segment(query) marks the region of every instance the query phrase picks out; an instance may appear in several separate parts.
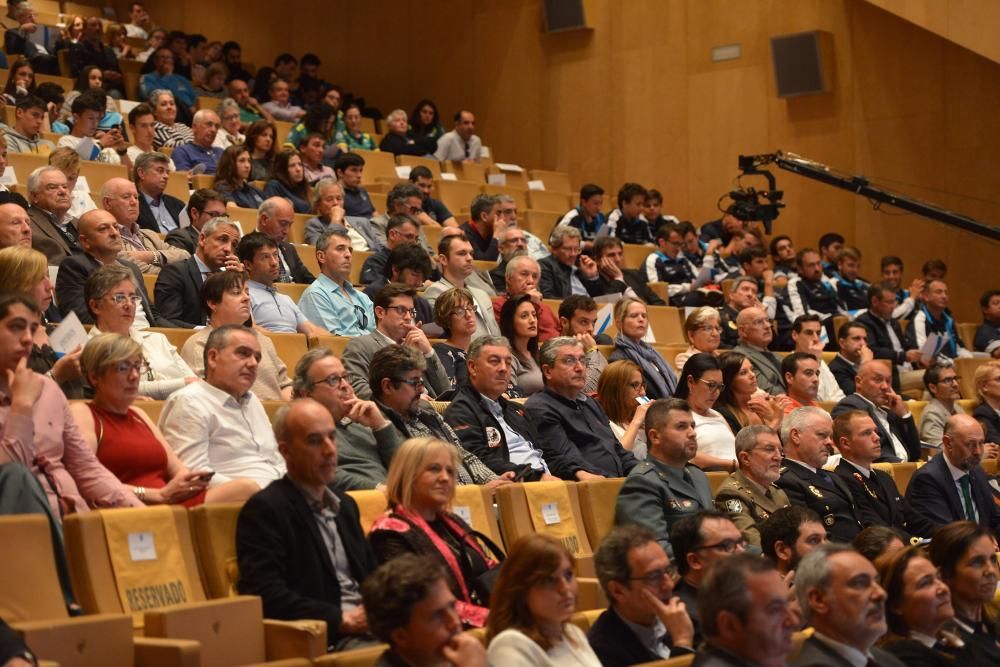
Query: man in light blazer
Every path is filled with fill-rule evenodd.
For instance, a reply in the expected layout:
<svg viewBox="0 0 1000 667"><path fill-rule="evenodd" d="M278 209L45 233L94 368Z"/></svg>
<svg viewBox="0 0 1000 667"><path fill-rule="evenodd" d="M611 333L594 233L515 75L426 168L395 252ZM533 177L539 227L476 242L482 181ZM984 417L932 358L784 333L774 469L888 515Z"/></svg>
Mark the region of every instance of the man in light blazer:
<svg viewBox="0 0 1000 667"><path fill-rule="evenodd" d="M734 347L734 351L740 352L749 358L752 364L759 388L772 395L786 394L781 371L781 363L777 356L767 348L773 337L770 321L763 307L753 306L742 310L737 317L737 326L739 337L739 344Z"/></svg>

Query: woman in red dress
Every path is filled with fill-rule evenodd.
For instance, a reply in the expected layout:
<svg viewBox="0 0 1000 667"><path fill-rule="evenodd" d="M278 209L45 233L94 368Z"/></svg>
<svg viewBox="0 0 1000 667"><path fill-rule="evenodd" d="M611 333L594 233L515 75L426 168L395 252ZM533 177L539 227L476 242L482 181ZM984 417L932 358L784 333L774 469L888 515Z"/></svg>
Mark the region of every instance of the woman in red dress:
<svg viewBox="0 0 1000 667"><path fill-rule="evenodd" d="M131 407L137 396L140 378L144 376L144 361L140 345L131 338L117 334L101 334L88 341L80 358L82 369L94 391L94 399L88 403L78 402L72 404L70 409L84 439L95 452L99 461L124 483L131 486L136 496L147 504L181 504L190 507L206 502L241 502L258 490L256 483L239 480L213 486L209 484L213 473L209 470L190 471L181 463L156 426L143 411Z"/></svg>

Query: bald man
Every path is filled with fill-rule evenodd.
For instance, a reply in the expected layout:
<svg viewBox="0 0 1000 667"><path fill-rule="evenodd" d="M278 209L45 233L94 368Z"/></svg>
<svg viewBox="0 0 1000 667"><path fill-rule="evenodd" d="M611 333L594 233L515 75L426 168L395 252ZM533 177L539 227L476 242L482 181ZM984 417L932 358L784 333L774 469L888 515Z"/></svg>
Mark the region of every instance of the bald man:
<svg viewBox="0 0 1000 667"><path fill-rule="evenodd" d="M993 501L988 479L980 464L983 454L985 434L982 426L970 415L952 415L947 421L942 441L943 454L934 457L915 472L907 488L906 497L910 504L930 520L936 529L954 521L969 520L991 529L1000 538L1000 508Z"/></svg>
<svg viewBox="0 0 1000 667"><path fill-rule="evenodd" d="M764 308L757 306L751 306L740 311L736 319L739 342L733 349L747 356L752 364L759 388L772 395L786 394L781 369L781 362L774 353L767 349L773 338L771 322Z"/></svg>
<svg viewBox="0 0 1000 667"><path fill-rule="evenodd" d="M136 310L134 325L138 330L154 326L171 326L162 322L151 305L139 267L129 260L119 257L122 243L118 223L110 212L98 208L83 215L78 222L80 241L83 251L66 258L60 263L55 289L56 300L61 314L65 316L71 311L75 312L83 323L94 323L94 317L90 312L84 297L84 286L91 273L102 266L116 262L131 269L138 293L142 298L142 302Z"/></svg>
<svg viewBox="0 0 1000 667"><path fill-rule="evenodd" d="M845 397L831 410L834 417L850 410L860 410L865 412L874 420L880 440L881 454L877 462L917 461L921 454L921 445L918 428L906 402L892 389L892 373L887 363L880 360L871 360L861 364L855 379L855 393Z"/></svg>
<svg viewBox="0 0 1000 667"><path fill-rule="evenodd" d="M290 201L282 197L275 196L267 199L258 207L258 221L256 231L263 233L273 240L278 246L280 252L279 259L280 263L278 277L275 282L310 284L314 281L315 277L302 262L296 250L288 240L291 228L295 220L293 207Z"/></svg>
<svg viewBox="0 0 1000 667"><path fill-rule="evenodd" d="M121 242L121 248L117 256L135 263L143 274L158 274L163 266L172 262L182 261L191 256L187 251L167 244L156 233L138 226L139 208L139 197L135 184L124 178L113 178L105 182L101 190L102 208L113 215L118 225Z"/></svg>
<svg viewBox="0 0 1000 667"><path fill-rule="evenodd" d="M0 249L8 247L19 246L30 248L32 244L32 237L31 222L26 210L18 204L10 203L0 205Z"/></svg>

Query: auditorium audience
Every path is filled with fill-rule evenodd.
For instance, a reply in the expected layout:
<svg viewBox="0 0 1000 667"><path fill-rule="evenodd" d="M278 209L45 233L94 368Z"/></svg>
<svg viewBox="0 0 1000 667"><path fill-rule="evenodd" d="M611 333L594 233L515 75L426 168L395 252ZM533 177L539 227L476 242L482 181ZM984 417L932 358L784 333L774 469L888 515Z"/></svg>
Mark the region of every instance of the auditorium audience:
<svg viewBox="0 0 1000 667"><path fill-rule="evenodd" d="M541 390L543 386L542 372L536 360L539 342L538 325L535 306L530 295L522 294L521 296L508 299L501 309L499 320L501 334L511 343L513 368L513 380L522 395L529 396Z"/></svg>
<svg viewBox="0 0 1000 667"><path fill-rule="evenodd" d="M438 245L438 261L442 275L441 279L427 286L424 292L424 296L432 306L437 296L446 291L457 287L466 289L474 296L477 326L475 335L501 335L497 321L493 316L492 302L490 296L480 288L466 283L474 269L472 245L463 235L451 235L442 238Z"/></svg>
<svg viewBox="0 0 1000 667"><path fill-rule="evenodd" d="M802 559L811 551L827 541L827 532L824 526L824 522L817 513L806 507L796 504L779 508L759 524L760 542L762 554L773 562L778 572L784 577L793 577Z"/></svg>
<svg viewBox="0 0 1000 667"><path fill-rule="evenodd" d="M356 102L350 102L343 110L344 127L336 133L335 142L338 148L345 153L360 150L374 151L379 150L370 134L361 130L361 123L362 115L360 107Z"/></svg>
<svg viewBox="0 0 1000 667"><path fill-rule="evenodd" d="M216 217L203 224L198 240L197 248L193 256L186 260L168 265L160 272L154 287L154 294L161 318L169 322L169 326L184 328L193 328L203 326L209 313L204 309L200 295L202 285L210 275L226 270L242 273L243 267L235 253L241 233L238 223L224 217Z"/></svg>
<svg viewBox="0 0 1000 667"><path fill-rule="evenodd" d="M352 253L349 235L334 228L323 233L316 242L316 256L322 273L303 293L299 301L299 307L310 321L335 335L348 336L361 336L374 330L376 324L372 301L363 293L355 289L349 279L351 271Z"/></svg>
<svg viewBox="0 0 1000 667"><path fill-rule="evenodd" d="M213 144L220 124L219 116L213 111L204 109L195 112L192 123L192 140L175 147L171 156L178 170L185 171L191 171L201 167L201 173L215 175L223 150Z"/></svg>
<svg viewBox="0 0 1000 667"><path fill-rule="evenodd" d="M419 237L419 227L417 221L405 214L391 216L385 229L386 237L386 243L366 259L362 267L360 283L369 285L385 274L387 261L392 250L402 244L417 244Z"/></svg>
<svg viewBox="0 0 1000 667"><path fill-rule="evenodd" d="M595 398L607 414L612 432L624 448L631 452L637 460L645 460L647 453L647 444L644 423L646 412L651 402L646 395L646 390L639 367L631 361L619 360L606 365L597 382Z"/></svg>
<svg viewBox="0 0 1000 667"><path fill-rule="evenodd" d="M511 258L506 262L505 277L506 294L493 299L493 313L499 322L502 309L509 299L524 296L528 296L534 305L540 343L560 334L560 327L556 315L547 304L543 303L543 295L538 289L540 269L537 261L526 255L522 254ZM511 228L506 232L514 231L520 233L519 229Z"/></svg>
<svg viewBox="0 0 1000 667"><path fill-rule="evenodd" d="M15 113L13 127L5 127L4 135L7 146L11 152L46 155L55 149L55 144L51 141L43 138L41 133L46 113L46 103L34 94L29 94L18 98L15 104Z"/></svg>
<svg viewBox="0 0 1000 667"><path fill-rule="evenodd" d="M50 265L58 265L65 258L80 250L79 237L76 221L68 216L71 203L67 179L61 170L51 166L37 167L28 177L27 183L30 205L28 212L32 234L32 247L46 255Z"/></svg>
<svg viewBox="0 0 1000 667"><path fill-rule="evenodd" d="M231 202L237 206L243 208L257 209L264 201L264 194L249 182L251 174L251 153L247 145L241 143L228 146L222 153L219 159L212 188L223 196L227 202Z"/></svg>
<svg viewBox="0 0 1000 667"><path fill-rule="evenodd" d="M379 150L397 155L425 156L434 152L437 146L435 139L422 133L408 131L408 121L406 112L401 109L395 109L389 113L385 120L388 131L379 144Z"/></svg>
<svg viewBox="0 0 1000 667"><path fill-rule="evenodd" d="M240 594L260 596L265 617L283 620L310 618L326 621L326 650L339 651L374 644L361 594L361 584L377 566L361 527L358 505L346 492L330 489L337 475L337 447L334 421L327 409L312 399L303 398L281 408L275 418L273 436L265 418L259 438L271 440L283 458L278 477L243 504L236 526L236 550L239 573L237 588ZM245 333L233 333L238 336L251 340Z"/></svg>
<svg viewBox="0 0 1000 667"><path fill-rule="evenodd" d="M832 325L834 316L847 314L839 298L835 287L824 273L824 265L821 260L821 255L811 248L804 248L796 254L796 265L797 273L791 276L787 285L790 313L793 320L801 315L814 313L819 315L831 338L833 334ZM829 270L833 271L832 263Z"/></svg>
<svg viewBox="0 0 1000 667"><path fill-rule="evenodd" d="M832 415L836 416L847 410L860 410L866 412L875 422L881 445L881 454L878 460L887 462L914 461L920 459L921 449L919 434L913 417L906 402L893 391L891 384L891 371L884 361L873 360L861 364L856 377L856 392L844 398L832 409Z"/></svg>
<svg viewBox="0 0 1000 667"><path fill-rule="evenodd" d="M625 243L636 244L654 244L654 237L648 223L642 214L647 192L643 186L637 183L627 182L619 190L617 194L617 208L608 215L607 224L609 230L608 234L617 237Z"/></svg>
<svg viewBox="0 0 1000 667"><path fill-rule="evenodd" d="M87 278L84 288L84 298L95 323L87 334L90 339L103 334L114 333L130 339L136 343L142 356L142 367L136 390L140 396L162 401L175 391L199 379L164 334L135 328L134 323L137 306L143 302L137 289L132 272L124 266L117 264L108 264L97 269Z"/></svg>
<svg viewBox="0 0 1000 667"><path fill-rule="evenodd" d="M995 618L989 615L987 607L993 605L998 578L996 531L969 521L958 520L935 533L928 551L930 559L950 591L952 604L955 614L955 628L959 638L966 646L964 655L970 656L969 664L993 664L1000 660L1000 637Z"/></svg>
<svg viewBox="0 0 1000 667"><path fill-rule="evenodd" d="M738 463L735 448L735 438L734 433L722 415L712 409L723 388L721 367L713 354L699 353L689 358L682 371L681 376L673 396L687 401L694 419L698 445L698 450L691 462L703 470L723 470L735 473Z"/></svg>
<svg viewBox="0 0 1000 667"><path fill-rule="evenodd" d="M838 296L848 312L853 312L865 309L867 305L866 295L871 284L860 277L862 255L858 249L849 246L841 248L836 257L836 270L831 277L835 282Z"/></svg>
<svg viewBox="0 0 1000 667"><path fill-rule="evenodd" d="M101 120L105 113L107 96L102 89L89 89L78 96L71 105L73 122L68 134L61 135L57 143L57 147L68 147L77 151L85 160L117 165L122 163L122 158L127 156L127 146L118 124L106 130L100 127ZM85 141L89 142L89 151L84 146Z"/></svg>
<svg viewBox="0 0 1000 667"><path fill-rule="evenodd" d="M577 338L557 337L543 343L539 352L539 361L545 384L544 389L530 397L525 404L527 414L537 430L544 457L552 474L562 479L578 481L600 477L623 477L638 463L632 453L623 448L611 429L607 415L596 401L583 392L586 381L586 355L582 344Z"/></svg>
<svg viewBox="0 0 1000 667"><path fill-rule="evenodd" d="M672 396L677 387L678 380L673 370L660 353L644 340L649 330L647 307L642 301L628 296L615 303L614 318L619 332L614 341L615 348L609 356L609 362L625 358L640 366L648 397L653 400Z"/></svg>
<svg viewBox="0 0 1000 667"><path fill-rule="evenodd" d="M710 487L705 473L690 463L698 448L693 417L688 404L684 400L671 398L653 402L646 412L645 427L648 440L648 450L646 458L632 469L619 492L615 510L615 525L633 522L651 529L668 554L674 554L670 535L672 527L681 519L700 511L714 508Z"/></svg>
<svg viewBox="0 0 1000 667"><path fill-rule="evenodd" d="M278 455L278 447L263 405L251 389L256 380L261 351L258 336L242 325L225 325L213 330L204 345L204 381L193 383L171 394L164 406L159 421L160 429L182 463L190 469L215 471L209 488L237 479L249 479L262 488L285 474L285 464Z"/></svg>
<svg viewBox="0 0 1000 667"><path fill-rule="evenodd" d="M144 274L156 275L168 264L183 261L191 257L187 251L166 244L157 233L140 227L137 223L139 214L139 197L135 184L124 178L115 177L106 181L101 189L101 200L102 208L114 216L121 238L122 246L118 257L134 262Z"/></svg>
<svg viewBox="0 0 1000 667"><path fill-rule="evenodd" d="M795 665L861 664L861 660L884 667L903 667L904 663L873 644L887 631L886 614L886 592L879 583L879 578L874 565L849 546L837 544L826 544L816 548L803 558L795 575L796 593L805 623L814 627L814 634L805 640Z"/></svg>
<svg viewBox="0 0 1000 667"><path fill-rule="evenodd" d="M154 108L156 121L154 126L153 147L157 150L165 147L170 148L175 148L194 141L193 131L191 127L177 120L178 112L176 102L172 91L161 89L152 92L149 96L149 104Z"/></svg>
<svg viewBox="0 0 1000 667"><path fill-rule="evenodd" d="M289 81L280 77L270 82L268 92L271 99L262 105L262 109L270 114L273 119L288 122L297 122L306 114L305 110L289 102L290 96Z"/></svg>
<svg viewBox="0 0 1000 667"><path fill-rule="evenodd" d="M463 465L457 447L443 440L430 436L408 439L398 448L390 464L385 488L389 510L373 524L368 538L378 561L384 563L404 554L430 555L446 569L449 587L456 598L456 610L464 625L474 627L484 627L491 598L487 572L500 566L503 555L481 535L477 535L463 519L449 510L454 499L458 468Z"/></svg>
<svg viewBox="0 0 1000 667"><path fill-rule="evenodd" d="M508 340L502 337L481 336L470 346L467 363L468 381L459 386L444 413L445 420L453 429L461 441L464 448L477 456L498 475L513 471L524 481L550 481L559 479L550 474L542 452L536 444L539 436L530 424L522 406L509 400L504 396L512 377L512 351Z"/></svg>
<svg viewBox="0 0 1000 667"><path fill-rule="evenodd" d="M775 354L768 349L773 337L771 323L763 307L752 306L742 309L739 313L736 320L739 338L739 342L733 349L746 357L752 364L758 387L770 395L785 394L781 371L781 363Z"/></svg>
<svg viewBox="0 0 1000 667"><path fill-rule="evenodd" d="M674 367L679 373L688 359L698 353L705 353L714 354L719 347L722 329L720 325L719 311L713 307L704 306L693 310L686 318L684 326L684 334L689 345L687 350L676 355L674 362Z"/></svg>
<svg viewBox="0 0 1000 667"><path fill-rule="evenodd" d="M70 191L70 208L67 212L67 217L78 219L85 213L97 208L89 190L89 185L79 182L81 164L82 160L78 152L68 147L63 146L55 149L48 156L48 164L61 170L67 179L67 186ZM20 195L16 195L12 200L19 204Z"/></svg>
<svg viewBox="0 0 1000 667"><path fill-rule="evenodd" d="M436 151L433 156L440 161L463 161L478 162L482 156L482 141L475 133L475 117L472 112L465 110L459 110L454 117L454 129L442 135L438 138Z"/></svg>
<svg viewBox="0 0 1000 667"><path fill-rule="evenodd" d="M592 258L581 254L581 237L578 229L568 226L558 226L553 231L549 239L549 244L552 251L551 255L539 261L541 273L539 288L546 299L563 299L571 295L584 295L597 296L602 293L602 287L599 282L598 266Z"/></svg>
<svg viewBox="0 0 1000 667"><path fill-rule="evenodd" d="M564 544L553 537L544 535L528 535L514 543L497 579L487 626L486 639L490 664L517 667L530 667L535 665L598 667L601 663L582 630L570 621L575 608L578 584L573 570L574 557Z"/></svg>
<svg viewBox="0 0 1000 667"><path fill-rule="evenodd" d="M277 245L270 237L260 232L252 232L241 239L237 251L248 277L247 284L249 291L253 320L258 327L277 333L303 333L310 337L326 334L325 330L309 322L292 298L274 287L274 282L278 275L280 262L280 251Z"/></svg>
<svg viewBox="0 0 1000 667"><path fill-rule="evenodd" d="M740 343L737 321L739 313L746 308L763 305L758 299L759 289L757 282L751 278L745 276L734 279L726 294L726 303L720 310L720 324L722 328L720 347L726 349L731 349Z"/></svg>
<svg viewBox="0 0 1000 667"><path fill-rule="evenodd" d="M193 255L196 253L201 230L208 221L214 218L227 216L225 201L221 195L212 189L198 189L192 193L187 206L187 214L189 225L184 226L167 233L165 240L167 244L184 249ZM140 207L141 212L143 204L141 200ZM143 215L140 211L140 222Z"/></svg>
<svg viewBox="0 0 1000 667"><path fill-rule="evenodd" d="M920 439L922 443L940 446L945 425L948 418L955 414L965 414L965 411L957 401L961 398L960 380L954 367L950 365L943 365L935 363L926 369L923 378L924 384L931 397L921 414L920 425Z"/></svg>
<svg viewBox="0 0 1000 667"><path fill-rule="evenodd" d="M579 230L586 245L591 245L606 222L605 217L601 210L603 206L604 191L600 186L588 183L580 188L579 205L562 216L557 223L557 227L567 225L574 227Z"/></svg>
<svg viewBox="0 0 1000 667"><path fill-rule="evenodd" d="M425 98L419 101L415 106L409 118L410 122L410 133L415 137L426 137L433 140L436 148L437 141L444 133L437 107L433 101Z"/></svg>
<svg viewBox="0 0 1000 667"><path fill-rule="evenodd" d="M21 247L31 249L32 245L32 230L27 210L16 203L5 203L0 205L0 248Z"/></svg>
<svg viewBox="0 0 1000 667"><path fill-rule="evenodd" d="M622 667L694 653L694 629L683 602L673 594L678 571L650 530L636 525L626 525L612 529L604 538L594 554L595 569L602 588L609 601L609 608L602 612L588 632L588 641L604 667Z"/></svg>
<svg viewBox="0 0 1000 667"><path fill-rule="evenodd" d="M303 164L306 181L310 184L314 184L322 178L335 178L335 171L328 165L323 163L325 147L323 134L311 133L305 137L298 147Z"/></svg>
<svg viewBox="0 0 1000 667"><path fill-rule="evenodd" d="M128 114L128 127L132 144L127 148L126 155L133 165L137 164L138 158L144 153L149 153L157 150L154 146L156 119L153 106L149 103L143 102L134 107ZM176 168L171 158L167 157L168 171L175 171ZM142 185L137 184L139 188L143 189Z"/></svg>
<svg viewBox="0 0 1000 667"><path fill-rule="evenodd" d="M890 555L904 548L905 535L888 526L878 525L872 525L859 532L852 541L852 546L866 558L874 563L884 555Z"/></svg>
<svg viewBox="0 0 1000 667"><path fill-rule="evenodd" d="M401 435L383 415L376 404L356 397L350 385L350 380L341 361L327 347L311 348L296 364L293 391L294 397L315 399L328 410L336 422L337 474L332 487L342 491L369 489L384 489L388 466L403 439Z"/></svg>
<svg viewBox="0 0 1000 667"><path fill-rule="evenodd" d="M322 179L311 189L311 197L312 211L315 215L306 222L304 235L305 243L315 246L319 238L328 230L336 229L348 232L353 250L362 251L368 249L369 245L367 240L349 223L345 219L343 187L333 179Z"/></svg>
<svg viewBox="0 0 1000 667"><path fill-rule="evenodd" d="M185 105L189 109L194 109L197 101L197 95L191 83L190 79L175 72L176 57L172 50L165 45L156 50L152 56L154 67L153 71L142 75L139 84L139 93L142 99L151 99L155 91L167 90L172 94L175 100Z"/></svg>
<svg viewBox="0 0 1000 667"><path fill-rule="evenodd" d="M106 88L109 92L113 91L116 97L122 96L125 90L124 79L116 57L112 48L102 43L104 28L101 19L97 16L90 16L85 19L83 32L78 42L69 48L69 62L70 76L77 77L87 65L95 65L101 69ZM42 72L46 72L46 67L42 64L35 63L35 68ZM8 53L16 52L8 49ZM46 73L59 74L51 71Z"/></svg>
<svg viewBox="0 0 1000 667"><path fill-rule="evenodd" d="M434 251L422 229L423 225L430 227L438 227L437 223L423 212L421 208L421 197L419 189L409 183L402 182L393 186L386 196L386 211L372 218L368 223L372 235L376 239L373 246L370 242L371 249L377 251L388 244L388 227L391 220L397 217L408 217L414 222L415 232L410 242L418 243L429 255L433 255Z"/></svg>
<svg viewBox="0 0 1000 667"><path fill-rule="evenodd" d="M201 303L208 316L207 325L199 329L187 338L180 355L198 377L206 374L206 346L212 333L217 329L229 326L241 326L251 320L251 311L249 291L242 272L228 271L213 274L206 279L200 290ZM292 381L288 376L286 364L279 355L271 338L254 328L248 330L257 340L258 355L254 370L255 376L250 388L259 400L290 400L292 393L291 389Z"/></svg>
<svg viewBox="0 0 1000 667"><path fill-rule="evenodd" d="M804 315L794 319L791 336L794 343L794 351L811 354L819 363L818 375L819 383L815 401L838 401L844 398L845 392L840 384L841 376L834 373L823 358L823 350L825 346L822 340L823 327L818 315ZM854 370L850 374L850 381L853 386ZM847 393L853 393L853 389Z"/></svg>
<svg viewBox="0 0 1000 667"><path fill-rule="evenodd" d="M233 72L234 64L228 62L228 55L227 60L230 71L226 86L228 97L234 100L239 105L241 123L246 125L262 119L271 122L275 121L270 113L261 107L257 99L251 96L251 92L247 82L253 78L248 73L245 79L242 75L238 76Z"/></svg>
<svg viewBox="0 0 1000 667"><path fill-rule="evenodd" d="M349 216L369 219L374 216L375 210L367 191L361 184L365 161L359 154L352 152L346 152L337 156L334 162L334 170L343 190L345 214ZM378 247L371 247L372 251Z"/></svg>
<svg viewBox="0 0 1000 667"><path fill-rule="evenodd" d="M420 190L423 201L423 211L433 220L444 227L449 226L458 227L457 223L453 215L441 201L432 197L433 185L433 174L427 166L419 165L411 169L409 177L410 182Z"/></svg>
<svg viewBox="0 0 1000 667"><path fill-rule="evenodd" d="M0 455L0 463L18 463L31 471L46 494L53 513L61 519L68 512L86 512L88 508L141 507L142 502L101 464L87 445L71 415L67 399L55 381L30 369L26 364L33 345L33 332L40 322L40 313L32 298L24 294L9 293L0 295L0 393L3 399L0 427L4 433Z"/></svg>
<svg viewBox="0 0 1000 667"><path fill-rule="evenodd" d="M496 261L499 257L498 234L504 228L496 223L499 204L495 197L481 193L475 197L471 203L470 219L459 227L473 247L473 259L478 260Z"/></svg>

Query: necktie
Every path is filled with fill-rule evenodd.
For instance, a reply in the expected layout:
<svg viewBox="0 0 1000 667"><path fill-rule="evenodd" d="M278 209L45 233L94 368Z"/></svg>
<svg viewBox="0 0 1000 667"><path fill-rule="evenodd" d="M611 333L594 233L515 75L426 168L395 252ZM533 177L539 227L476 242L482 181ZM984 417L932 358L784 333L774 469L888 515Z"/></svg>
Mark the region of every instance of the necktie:
<svg viewBox="0 0 1000 667"><path fill-rule="evenodd" d="M963 501L965 512L965 518L970 521L975 522L976 518L974 506L971 494L971 484L970 475L967 474L958 479L962 490Z"/></svg>
<svg viewBox="0 0 1000 667"><path fill-rule="evenodd" d="M285 264L284 258L281 254L279 249L279 271L277 279L277 282L286 283L292 283L292 278Z"/></svg>

